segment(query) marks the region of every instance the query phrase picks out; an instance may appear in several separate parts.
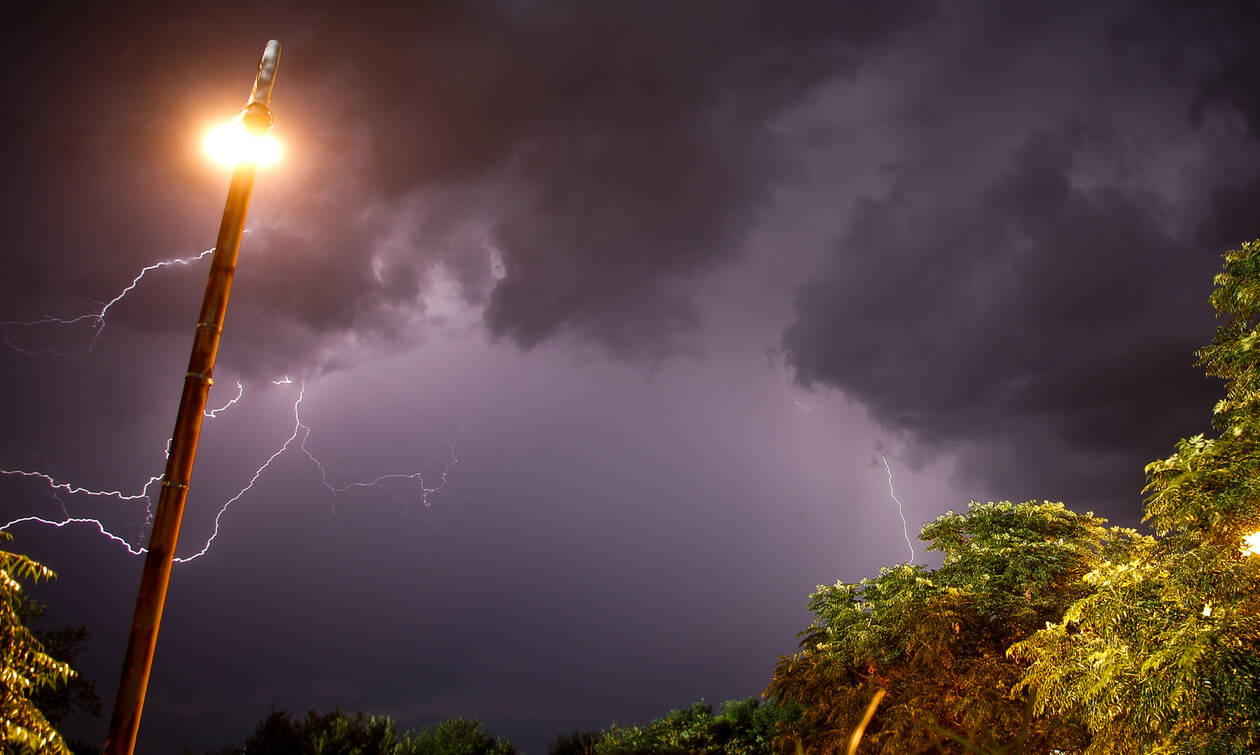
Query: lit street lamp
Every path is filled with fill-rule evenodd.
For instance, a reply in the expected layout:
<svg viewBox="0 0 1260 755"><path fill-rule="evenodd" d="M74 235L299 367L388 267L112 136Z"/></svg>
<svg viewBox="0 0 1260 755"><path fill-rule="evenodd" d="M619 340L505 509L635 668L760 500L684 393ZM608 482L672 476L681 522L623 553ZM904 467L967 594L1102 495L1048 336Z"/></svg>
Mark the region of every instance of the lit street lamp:
<svg viewBox="0 0 1260 755"><path fill-rule="evenodd" d="M134 749L176 546L208 393L213 381L213 372L256 169L270 154L279 155L275 148L265 146L272 123L270 101L280 54L280 45L274 39L267 44L248 103L233 125L235 132L227 141L236 147L236 159L189 360L143 570L122 671L105 746L107 755L131 755Z"/></svg>

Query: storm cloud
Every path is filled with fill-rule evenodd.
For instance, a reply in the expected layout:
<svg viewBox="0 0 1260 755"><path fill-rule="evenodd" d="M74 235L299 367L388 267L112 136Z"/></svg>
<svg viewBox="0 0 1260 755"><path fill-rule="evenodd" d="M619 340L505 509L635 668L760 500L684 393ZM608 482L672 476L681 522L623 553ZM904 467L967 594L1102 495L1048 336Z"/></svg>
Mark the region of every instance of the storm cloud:
<svg viewBox="0 0 1260 755"><path fill-rule="evenodd" d="M783 332L783 353L801 385L835 387L867 407L874 419L909 438L923 460L947 450L960 455L959 475L1009 498L1056 497L1133 520L1145 462L1169 453L1173 440L1207 429L1216 387L1193 366L1193 352L1210 338L1212 322L1206 300L1221 251L1257 233L1257 222L1236 209L1256 201L1257 147L1246 100L1229 84L1234 48L1226 43L1218 61L1203 39L1178 41L1175 48L1196 50L1202 71L1171 62L1167 38L1149 29L1132 10L979 5L967 24L939 35L941 68L922 77L943 86L911 88L899 127L920 154L892 167L891 190L855 201L851 224L823 269L796 290L794 322ZM985 66L972 57L974 34L1001 41L984 48Z"/></svg>
<svg viewBox="0 0 1260 755"><path fill-rule="evenodd" d="M653 361L696 349L698 319L689 284L740 257L744 237L796 156L786 154L768 125L826 81L858 73L868 59L886 53L933 12L924 0L875 4L796 4L789 14L766 2L645 4L629 8L587 3L420 3L348 11L335 5L305 9L301 17L270 6L260 18L286 18L275 32L287 41L275 103L279 135L291 142L291 164L260 180L238 293L231 319L250 339L234 346L240 368L262 375L283 365L315 372L408 348L445 323L432 301L445 295L482 309L488 335L528 348L566 333L622 358ZM97 19L118 36L90 47L68 46L55 66L34 68L6 95L15 102L53 85L72 92L73 118L74 138L112 139L119 163L97 166L86 184L71 188L100 209L101 221L52 230L62 241L88 247L94 234L138 237L137 248L195 251L179 226L209 205L211 197L171 197L162 211L127 206L128 189L172 180L138 167L197 111L188 84L205 80L194 94L235 107L230 94L244 88L237 46L230 57L213 43L218 36L237 37L238 15L216 9L171 25L141 14ZM120 250L82 275L76 294L100 296L100 281L145 258ZM20 130L11 142L12 158L71 144L46 133ZM83 107L131 110L136 118L99 134L84 122ZM135 328L154 328L169 300L117 313ZM39 45L67 34L55 15L34 26ZM95 82L113 80L108 102L89 89Z"/></svg>

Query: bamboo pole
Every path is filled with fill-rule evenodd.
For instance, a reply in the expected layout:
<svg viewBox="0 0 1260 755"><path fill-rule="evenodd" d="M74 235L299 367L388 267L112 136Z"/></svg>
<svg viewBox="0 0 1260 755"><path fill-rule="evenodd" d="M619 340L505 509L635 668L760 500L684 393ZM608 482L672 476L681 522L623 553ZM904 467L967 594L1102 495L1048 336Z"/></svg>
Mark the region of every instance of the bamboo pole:
<svg viewBox="0 0 1260 755"><path fill-rule="evenodd" d="M106 755L131 755L134 749L191 476L209 389L213 382L213 372L257 166L251 161L236 166L231 180L196 329L144 565L122 671L105 746ZM270 99L281 47L274 39L267 44L250 98L241 118L245 130L257 135L265 134L271 127Z"/></svg>

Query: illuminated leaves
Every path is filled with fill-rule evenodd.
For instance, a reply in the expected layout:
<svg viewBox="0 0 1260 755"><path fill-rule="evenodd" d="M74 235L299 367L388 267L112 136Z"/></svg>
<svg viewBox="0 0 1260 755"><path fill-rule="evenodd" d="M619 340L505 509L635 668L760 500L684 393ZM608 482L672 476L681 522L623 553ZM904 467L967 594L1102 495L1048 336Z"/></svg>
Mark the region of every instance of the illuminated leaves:
<svg viewBox="0 0 1260 755"><path fill-rule="evenodd" d="M1080 719L1093 735L1089 752L1245 753L1260 747L1260 558L1245 555L1240 544L1260 527L1260 361L1258 319L1260 315L1260 241L1225 254L1224 271L1216 276L1211 303L1228 321L1219 327L1212 343L1198 352L1199 363L1213 376L1225 379L1225 396L1215 407L1213 421L1218 437L1199 435L1178 442L1171 457L1148 464L1145 517L1162 537L1127 560L1106 561L1085 577L1097 592L1072 605L1061 620L1011 649L1014 656L1032 663L1020 688L1036 690L1037 712Z"/></svg>
<svg viewBox="0 0 1260 755"><path fill-rule="evenodd" d="M1102 518L1075 513L1056 503L973 503L965 514L948 513L925 526L920 538L945 555L942 567L934 571L910 564L884 569L877 578L819 587L808 604L816 619L800 636L800 652L781 658L767 693L775 699L805 704L805 717L790 733L809 752L842 751L867 702L880 688L889 692L863 739L863 752L920 752L958 740L993 751L1024 736L1031 751L1043 751L1051 745L1071 750L1083 741L1081 730L1059 719L1042 718L1025 725L1026 698L1018 689L1024 665L1006 655L1006 648L1059 618L1067 605L1091 591L1081 578L1105 560L1148 546L1149 540L1128 529L1108 527Z"/></svg>
<svg viewBox="0 0 1260 755"><path fill-rule="evenodd" d="M75 674L69 665L57 661L44 652L44 648L21 621L19 614L22 600L21 580L51 579L55 576L51 570L22 555L0 550L0 742L5 752L70 753L64 741L31 700L32 695L42 689L64 684ZM11 539L8 533L0 533L4 540Z"/></svg>
<svg viewBox="0 0 1260 755"><path fill-rule="evenodd" d="M799 707L763 703L755 698L727 701L715 716L709 703L701 700L686 708L671 711L665 716L642 726L621 727L615 724L602 732L600 741L593 746L594 755L644 755L648 753L686 753L690 755L767 755L774 751L773 743L780 731L799 716Z"/></svg>

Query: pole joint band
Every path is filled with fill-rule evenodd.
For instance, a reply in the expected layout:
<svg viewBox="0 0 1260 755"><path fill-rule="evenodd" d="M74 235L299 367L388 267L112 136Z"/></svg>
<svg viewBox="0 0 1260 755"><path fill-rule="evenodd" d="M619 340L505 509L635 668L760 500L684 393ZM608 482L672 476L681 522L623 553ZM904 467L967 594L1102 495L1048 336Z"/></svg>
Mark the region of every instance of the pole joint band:
<svg viewBox="0 0 1260 755"><path fill-rule="evenodd" d="M220 326L216 323L210 322L199 322L196 327L197 330L212 330L221 334L222 330Z"/></svg>
<svg viewBox="0 0 1260 755"><path fill-rule="evenodd" d="M200 372L189 371L185 374L186 379L192 377L198 378L204 381L208 387L213 385L214 381L212 377Z"/></svg>
<svg viewBox="0 0 1260 755"><path fill-rule="evenodd" d="M185 483L179 483L164 479L161 483L161 487L169 487L187 489L189 484Z"/></svg>

